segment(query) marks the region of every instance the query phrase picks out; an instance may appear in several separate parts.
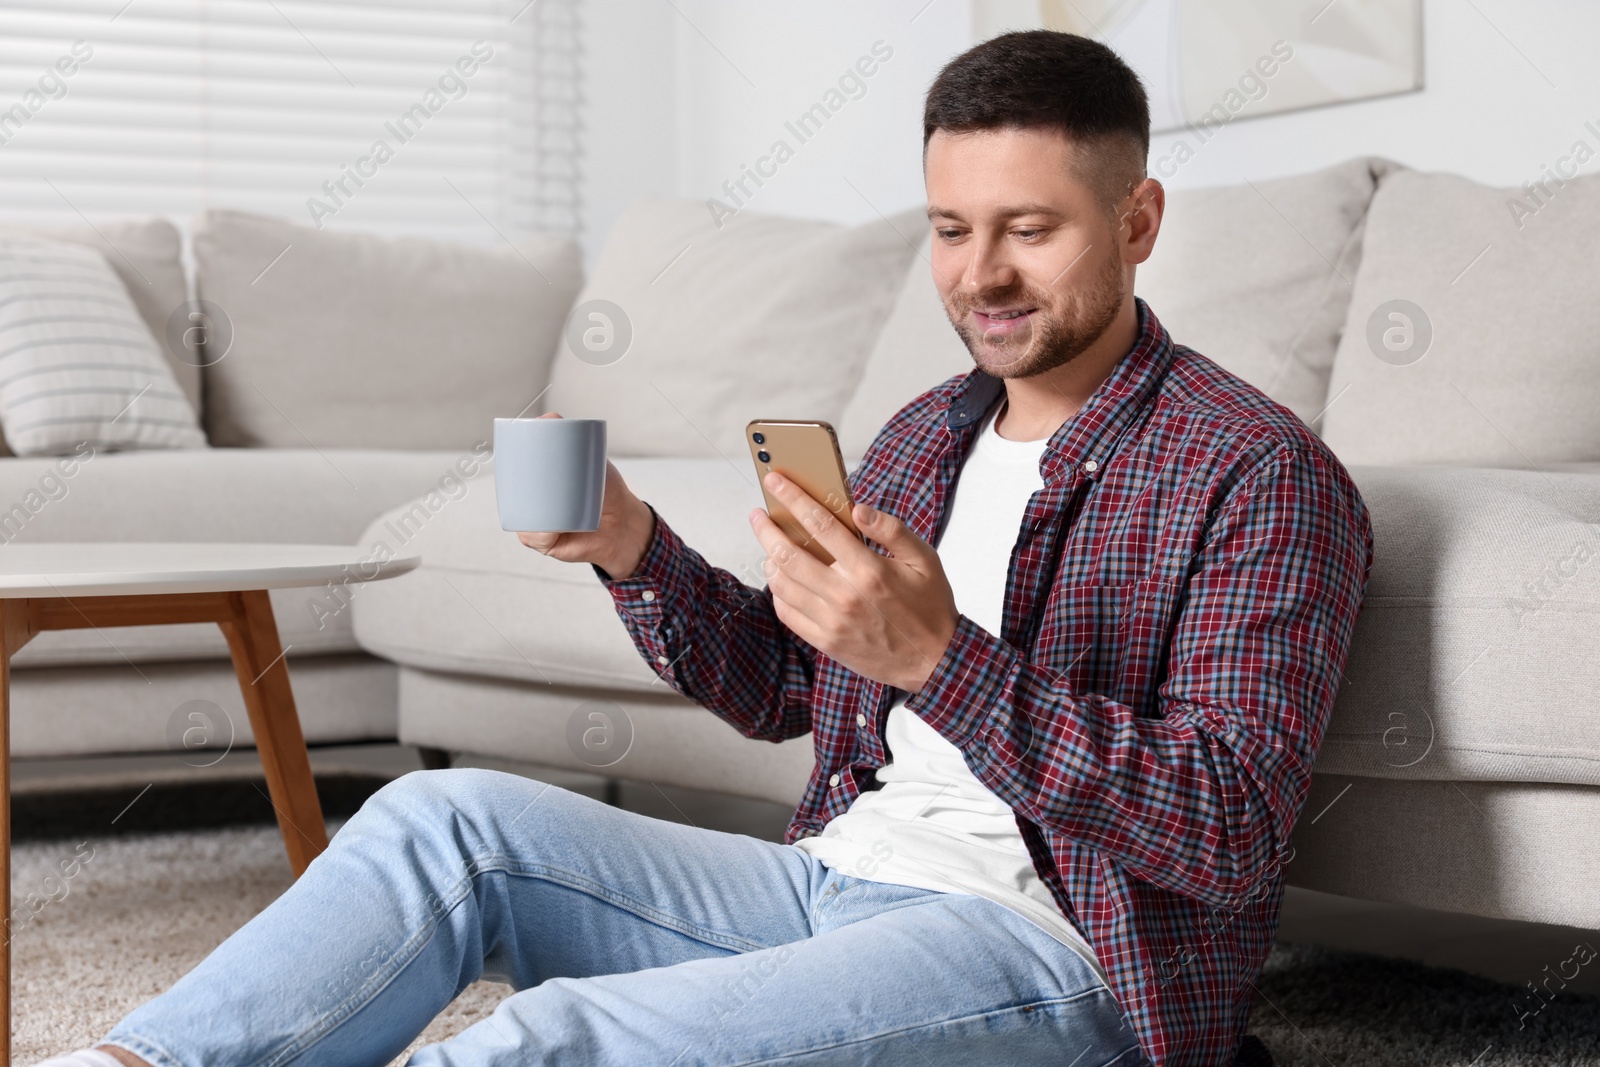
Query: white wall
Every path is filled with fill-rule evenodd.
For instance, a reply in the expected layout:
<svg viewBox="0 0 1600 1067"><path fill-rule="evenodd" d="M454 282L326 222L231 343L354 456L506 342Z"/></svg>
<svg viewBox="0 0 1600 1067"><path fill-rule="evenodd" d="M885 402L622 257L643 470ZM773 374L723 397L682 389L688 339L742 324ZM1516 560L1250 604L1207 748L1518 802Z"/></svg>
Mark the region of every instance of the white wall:
<svg viewBox="0 0 1600 1067"><path fill-rule="evenodd" d="M589 4L593 106L591 113L592 247L604 237L602 225L635 190L705 199L785 136L796 156L748 200L750 210L858 223L921 201L920 122L921 96L941 65L971 44L970 11L963 0L814 0L805 4L727 0L629 0L610 20L623 34L596 28L602 0ZM1164 181L1171 187L1202 186L1301 172L1361 154L1381 154L1414 167L1460 173L1486 183L1515 186L1532 179L1582 137L1600 150L1600 139L1583 129L1586 120L1600 125L1600 67L1589 54L1600 39L1600 3L1583 0L1428 0L1425 9L1425 90L1400 96L1231 122ZM849 65L882 39L895 55L868 81L866 96L849 101L814 139L798 145L783 124L821 98ZM1152 163L1170 153L1180 132L1154 137ZM673 86L662 83L662 58L669 50Z"/></svg>
<svg viewBox="0 0 1600 1067"><path fill-rule="evenodd" d="M680 135L677 174L679 195L697 198L725 197L721 183L739 177L742 165L752 165L781 137L796 153L748 202L751 211L863 221L921 203L923 195L920 161L922 96L941 65L971 45L966 4L960 0L817 0L806 3L751 3L746 0L674 0L684 15L678 26ZM784 125L821 100L851 66L879 41L893 55L864 80L865 94L847 101L817 134L802 144Z"/></svg>
<svg viewBox="0 0 1600 1067"><path fill-rule="evenodd" d="M628 203L643 197L676 195L677 115L675 17L671 5L654 0L589 0L581 8L583 122L582 241L586 261L591 262L615 220Z"/></svg>
<svg viewBox="0 0 1600 1067"><path fill-rule="evenodd" d="M1425 86L1420 92L1229 123L1166 183L1174 187L1220 184L1301 172L1362 154L1382 155L1416 168L1458 173L1488 184L1517 186L1538 176L1540 168L1566 153L1576 139L1586 137L1599 150L1600 140L1583 130L1585 120L1600 120L1600 70L1591 53L1600 36L1600 4L1583 0L1429 0L1424 12ZM1177 133L1153 138L1152 161L1171 151Z"/></svg>

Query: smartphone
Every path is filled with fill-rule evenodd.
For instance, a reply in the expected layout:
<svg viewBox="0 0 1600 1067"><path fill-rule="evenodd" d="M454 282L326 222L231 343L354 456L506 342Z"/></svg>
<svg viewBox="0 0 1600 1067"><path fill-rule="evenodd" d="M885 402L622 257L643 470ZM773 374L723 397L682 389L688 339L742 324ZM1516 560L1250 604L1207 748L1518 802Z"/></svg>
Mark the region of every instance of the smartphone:
<svg viewBox="0 0 1600 1067"><path fill-rule="evenodd" d="M783 505L768 492L762 480L768 471L777 470L829 510L846 529L859 539L861 535L851 516L852 504L845 467L835 431L829 423L820 421L754 420L747 425L747 439L769 515L784 533L824 564L831 564L834 558Z"/></svg>

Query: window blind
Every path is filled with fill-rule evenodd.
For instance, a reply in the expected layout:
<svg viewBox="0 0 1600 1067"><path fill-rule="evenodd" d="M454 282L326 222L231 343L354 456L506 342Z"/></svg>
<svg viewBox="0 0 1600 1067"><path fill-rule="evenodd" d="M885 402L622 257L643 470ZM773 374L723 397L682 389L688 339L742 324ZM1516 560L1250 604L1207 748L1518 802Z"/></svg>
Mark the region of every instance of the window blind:
<svg viewBox="0 0 1600 1067"><path fill-rule="evenodd" d="M494 242L540 232L576 232L579 215L578 25L576 0L45 0L5 0L0 18L0 219L32 225L69 225L154 212L181 222L205 208L233 208L273 215L310 225Z"/></svg>

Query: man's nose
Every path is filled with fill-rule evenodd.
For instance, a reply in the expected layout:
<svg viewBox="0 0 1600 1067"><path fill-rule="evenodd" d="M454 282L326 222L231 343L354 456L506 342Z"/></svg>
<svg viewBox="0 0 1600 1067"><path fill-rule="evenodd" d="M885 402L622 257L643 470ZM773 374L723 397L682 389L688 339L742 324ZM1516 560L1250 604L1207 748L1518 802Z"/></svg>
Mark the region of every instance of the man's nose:
<svg viewBox="0 0 1600 1067"><path fill-rule="evenodd" d="M1005 254L1003 247L995 239L983 238L972 241L970 246L972 250L961 279L962 288L970 295L976 296L995 289L1008 287L1014 283L1016 276L1015 271Z"/></svg>

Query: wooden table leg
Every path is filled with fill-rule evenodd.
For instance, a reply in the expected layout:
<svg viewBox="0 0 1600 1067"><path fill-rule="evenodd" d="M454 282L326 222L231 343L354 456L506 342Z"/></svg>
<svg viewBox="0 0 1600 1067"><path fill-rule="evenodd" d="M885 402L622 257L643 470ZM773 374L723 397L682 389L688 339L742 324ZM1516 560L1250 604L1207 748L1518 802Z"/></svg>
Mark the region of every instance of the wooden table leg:
<svg viewBox="0 0 1600 1067"><path fill-rule="evenodd" d="M327 845L327 837L268 593L257 591L66 597L8 602L24 606L20 643L10 643L12 653L38 630L206 622L217 622L227 639L292 870L298 876Z"/></svg>
<svg viewBox="0 0 1600 1067"><path fill-rule="evenodd" d="M9 1067L11 1054L12 992L12 951L10 761L9 702L10 662L12 654L26 644L39 629L38 613L33 602L26 600L0 600L0 900L4 900L4 936L0 938L0 1067Z"/></svg>
<svg viewBox="0 0 1600 1067"><path fill-rule="evenodd" d="M11 656L41 630L208 621L217 621L227 639L289 861L297 878L329 844L268 592L260 590L248 592L111 597L0 599L0 897L6 905L4 936L0 938L0 1067L9 1067L11 1052L11 869L9 685Z"/></svg>
<svg viewBox="0 0 1600 1067"><path fill-rule="evenodd" d="M219 624L227 638L265 776L292 868L297 878L327 846L328 839L269 596L265 590L227 593L230 620Z"/></svg>
<svg viewBox="0 0 1600 1067"><path fill-rule="evenodd" d="M11 925L12 917L10 860L11 854L9 740L9 665L11 654L9 635L12 615L16 612L19 601L0 600L0 630L5 636L0 639L0 897L5 903L4 937L0 939L0 1064L9 1067L11 1051Z"/></svg>

